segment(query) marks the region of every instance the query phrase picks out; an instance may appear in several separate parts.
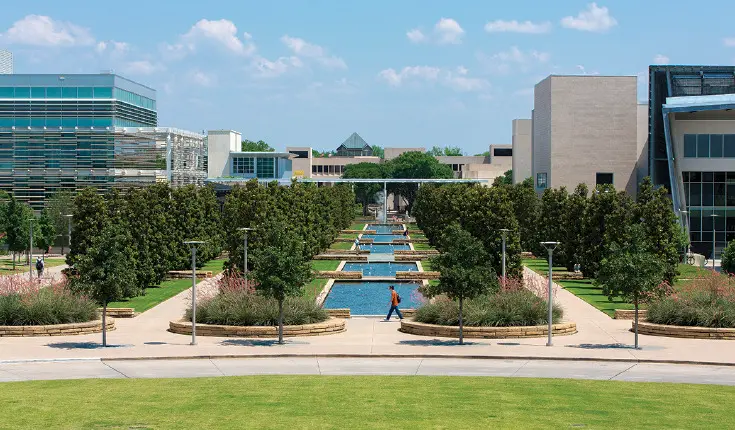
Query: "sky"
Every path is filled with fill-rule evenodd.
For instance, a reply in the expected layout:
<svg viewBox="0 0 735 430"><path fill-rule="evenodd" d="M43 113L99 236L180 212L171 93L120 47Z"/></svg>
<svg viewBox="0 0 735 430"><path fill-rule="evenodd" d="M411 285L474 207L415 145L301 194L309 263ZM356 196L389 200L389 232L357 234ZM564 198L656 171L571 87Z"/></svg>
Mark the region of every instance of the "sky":
<svg viewBox="0 0 735 430"><path fill-rule="evenodd" d="M234 129L250 140L264 140L280 151L287 146L309 146L322 150L334 149L353 132L357 132L371 145L408 147L459 146L468 154L485 152L490 144L511 143L511 120L531 117L534 85L550 74L636 75L639 80L639 100L647 99L647 67L651 64L735 64L735 31L731 19L735 11L733 0L710 0L702 9L682 0L552 1L501 1L375 0L368 2L337 0L201 1L129 0L107 4L89 0L31 0L4 4L0 16L0 48L14 52L15 73L97 73L107 69L157 90L159 125L191 130Z"/></svg>

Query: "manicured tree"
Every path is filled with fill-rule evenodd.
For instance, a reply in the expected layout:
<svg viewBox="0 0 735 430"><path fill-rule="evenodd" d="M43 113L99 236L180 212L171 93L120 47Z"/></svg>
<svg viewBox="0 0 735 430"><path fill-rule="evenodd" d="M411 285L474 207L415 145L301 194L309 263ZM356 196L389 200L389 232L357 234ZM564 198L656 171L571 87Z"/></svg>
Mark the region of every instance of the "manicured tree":
<svg viewBox="0 0 735 430"><path fill-rule="evenodd" d="M364 163L351 164L346 166L342 177L348 179L376 179L385 178L386 173L383 165L379 164L363 162ZM354 187L357 201L363 205L363 215L367 215L368 205L375 202L375 195L383 190L383 185L379 183L356 183Z"/></svg>
<svg viewBox="0 0 735 430"><path fill-rule="evenodd" d="M537 233L538 241L535 242L534 254L538 256L543 256L546 252L544 247L540 245L540 242L552 241L555 242L561 242L564 237L565 226L564 225L564 219L568 197L568 193L565 187L561 187L557 189L546 188L543 193L541 200ZM561 265L566 265L567 257L563 248L558 248L554 254L554 261Z"/></svg>
<svg viewBox="0 0 735 430"><path fill-rule="evenodd" d="M260 140L256 142L245 139L241 144L241 150L245 152L274 152L275 150L269 144L264 141Z"/></svg>
<svg viewBox="0 0 735 430"><path fill-rule="evenodd" d="M583 218L587 202L588 189L585 183L580 183L566 201L564 212L562 216L562 222L563 236L561 240L561 248L566 257L566 268L570 271L574 270L574 265L581 262L581 255L583 239L583 234L580 222Z"/></svg>
<svg viewBox="0 0 735 430"><path fill-rule="evenodd" d="M302 294L303 286L312 279L311 265L309 259L304 256L302 239L284 223L279 221L269 221L260 225L255 233L255 246L252 252L253 269L248 274L248 278L256 281L256 290L277 300L279 308L278 327L278 343L283 344L283 302L287 296L296 296Z"/></svg>
<svg viewBox="0 0 735 430"><path fill-rule="evenodd" d="M32 209L26 204L18 201L12 195L9 199L6 210L6 241L9 251L13 252L13 270L15 270L16 264L15 254L29 249L29 239L31 222L28 219L35 219ZM37 227L33 221L35 233Z"/></svg>
<svg viewBox="0 0 735 430"><path fill-rule="evenodd" d="M474 237L468 232L461 228L459 224L454 223L447 227L439 242L440 255L431 258L432 267L441 273L438 284L429 288L433 294L446 294L450 299L459 301L459 343L463 345L463 308L464 300L474 298L498 287L498 281L496 273L492 266L490 257L480 240Z"/></svg>
<svg viewBox="0 0 735 430"><path fill-rule="evenodd" d="M72 280L72 288L85 293L96 300L103 307L102 318L103 328L102 345L107 347L106 324L107 305L111 302L134 296L138 287L135 270L135 249L132 245L132 238L127 230L115 223L108 223L99 234L93 237L90 245L84 255L78 255L76 259L76 267L80 277Z"/></svg>
<svg viewBox="0 0 735 430"><path fill-rule="evenodd" d="M74 194L70 191L65 190L57 192L50 197L45 206L52 221L55 230L61 239L60 241L61 247L61 253L64 254L65 247L68 242L68 237L66 237L69 227L70 220L66 215L72 214L74 209Z"/></svg>
<svg viewBox="0 0 735 430"><path fill-rule="evenodd" d="M72 235L71 246L66 258L66 263L70 266L74 266L79 256L86 254L88 249L91 245L93 238L99 235L104 228L109 222L107 206L104 198L93 188L85 188L77 194L74 200L74 208L72 212L73 216L74 227Z"/></svg>
<svg viewBox="0 0 735 430"><path fill-rule="evenodd" d="M680 228L677 217L673 210L667 190L663 187L654 188L650 177L645 177L639 187L635 214L644 227L645 237L652 250L666 264L665 278L670 284L678 274L677 268L682 247L680 240Z"/></svg>
<svg viewBox="0 0 735 430"><path fill-rule="evenodd" d="M534 187L533 178L528 178L522 182L513 185L509 190L514 210L515 217L518 223L522 250L532 252L536 247L539 240L537 240L539 220L540 201Z"/></svg>
<svg viewBox="0 0 735 430"><path fill-rule="evenodd" d="M623 192L617 193L612 185L601 185L596 188L587 202L581 223L582 235L582 247L579 255L582 273L587 277L594 278L599 270L600 263L608 254L610 240L619 240L627 234L627 229L633 216L633 205L628 196Z"/></svg>
<svg viewBox="0 0 735 430"><path fill-rule="evenodd" d="M735 273L735 240L729 242L729 243L723 251L721 263L721 270L731 276Z"/></svg>
<svg viewBox="0 0 735 430"><path fill-rule="evenodd" d="M641 225L628 226L628 240L624 242L615 242L610 245L609 256L602 260L595 282L597 286L602 286L603 292L611 301L616 297L620 297L634 304L635 312L635 348L639 349L638 336L639 308L640 302L649 295L655 292L664 279L667 264L650 248L644 229Z"/></svg>
<svg viewBox="0 0 735 430"><path fill-rule="evenodd" d="M406 152L384 164L386 171L386 177L398 178L431 179L446 179L455 177L450 166L442 164L433 156L427 153L413 151ZM389 186L389 191L399 195L407 199L408 204L407 209L409 213L413 213L412 206L416 196L418 188L418 184L399 183Z"/></svg>
<svg viewBox="0 0 735 430"><path fill-rule="evenodd" d="M53 221L46 209L43 209L38 220L38 225L34 227L34 245L43 250L44 255L47 253L49 248L55 243L57 235Z"/></svg>

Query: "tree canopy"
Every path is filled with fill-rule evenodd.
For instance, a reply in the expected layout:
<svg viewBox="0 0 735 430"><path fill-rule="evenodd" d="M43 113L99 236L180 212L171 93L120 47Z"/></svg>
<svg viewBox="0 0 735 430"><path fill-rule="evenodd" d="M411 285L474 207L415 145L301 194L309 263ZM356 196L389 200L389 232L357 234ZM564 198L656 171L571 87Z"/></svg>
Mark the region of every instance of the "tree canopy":
<svg viewBox="0 0 735 430"><path fill-rule="evenodd" d="M351 164L346 166L342 177L349 179L355 178L378 179L386 177L386 170L384 165L374 163L362 162L363 163ZM375 201L375 195L383 189L382 185L378 183L356 183L354 187L355 194L357 201L363 205L363 215L367 215L367 206Z"/></svg>
<svg viewBox="0 0 735 430"><path fill-rule="evenodd" d="M434 146L426 152L428 154L432 156L460 156L464 155L460 147L456 146L448 146L444 147Z"/></svg>
<svg viewBox="0 0 735 430"><path fill-rule="evenodd" d="M433 156L429 154L415 151L406 152L391 160L385 163L386 177L400 179L450 179L454 177L451 167L441 163ZM393 193L398 194L406 199L408 203L408 210L412 213L412 209L418 188L418 184L403 183L398 183L389 185L389 191Z"/></svg>
<svg viewBox="0 0 735 430"><path fill-rule="evenodd" d="M242 141L241 150L244 152L274 152L275 150L269 144L262 140L255 142L246 139Z"/></svg>

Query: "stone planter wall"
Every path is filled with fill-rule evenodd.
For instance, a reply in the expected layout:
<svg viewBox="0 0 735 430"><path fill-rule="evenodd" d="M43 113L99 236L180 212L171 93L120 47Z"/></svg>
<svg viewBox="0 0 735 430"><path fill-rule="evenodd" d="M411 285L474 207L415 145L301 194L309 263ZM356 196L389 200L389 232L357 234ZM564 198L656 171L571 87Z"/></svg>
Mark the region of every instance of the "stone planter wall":
<svg viewBox="0 0 735 430"><path fill-rule="evenodd" d="M369 245L367 244L372 244L374 243L374 239L364 239L360 238L359 240L359 244L364 245L362 244ZM353 241L354 243L354 240Z"/></svg>
<svg viewBox="0 0 735 430"><path fill-rule="evenodd" d="M580 280L584 279L582 273L553 273L552 275L552 279L555 280Z"/></svg>
<svg viewBox="0 0 735 430"><path fill-rule="evenodd" d="M394 261L398 262L399 261L419 261L423 260L427 258L427 256L423 255L418 255L414 254L410 255L404 255L396 254L394 257ZM397 252L399 251L394 251Z"/></svg>
<svg viewBox="0 0 735 430"><path fill-rule="evenodd" d="M168 279L191 279L192 274L191 270L182 270L180 271L168 271ZM213 276L211 271L197 271L196 275L198 279L203 279L210 278Z"/></svg>
<svg viewBox="0 0 735 430"><path fill-rule="evenodd" d="M107 316L115 318L131 318L135 316L134 308L115 308L107 307ZM100 318L102 313L103 309L98 307L97 311Z"/></svg>
<svg viewBox="0 0 735 430"><path fill-rule="evenodd" d="M67 324L28 326L0 326L0 337L20 337L43 336L56 336L79 335L102 332L102 324L101 320L87 322ZM107 318L106 322L107 330L110 331L115 329L114 318Z"/></svg>
<svg viewBox="0 0 735 430"><path fill-rule="evenodd" d="M367 250L347 250L331 249L327 249L322 252L325 254L332 254L347 255L351 255L367 254L371 253ZM351 241L354 242L354 240Z"/></svg>
<svg viewBox="0 0 735 430"><path fill-rule="evenodd" d="M316 278L339 279L362 279L362 272L338 271L316 271Z"/></svg>
<svg viewBox="0 0 735 430"><path fill-rule="evenodd" d="M615 309L614 319L629 320L633 320L635 316L635 310L629 310ZM647 310L639 309L639 320L645 320L647 316Z"/></svg>
<svg viewBox="0 0 735 430"><path fill-rule="evenodd" d="M197 335L205 336L228 337L269 338L274 338L278 336L278 326L232 326L201 324L197 324ZM306 336L315 336L339 333L345 331L345 319L330 318L329 320L320 323L291 326L284 326L283 334L285 337ZM178 334L190 335L192 330L192 325L190 321L170 321L169 331Z"/></svg>
<svg viewBox="0 0 735 430"><path fill-rule="evenodd" d="M396 279L409 279L413 280L434 279L439 279L440 275L440 272L432 271L419 272L415 271L396 271Z"/></svg>
<svg viewBox="0 0 735 430"><path fill-rule="evenodd" d="M405 230L401 229L397 229L399 230L392 230L391 234L396 235L400 235L404 234Z"/></svg>
<svg viewBox="0 0 735 430"><path fill-rule="evenodd" d="M492 339L505 338L519 338L542 337L548 335L548 330L546 325L541 326L511 327L463 327L464 338L488 338ZM424 336L450 337L459 338L459 326L445 326L421 323L414 321L402 320L400 331L405 333ZM554 336L575 334L577 331L575 323L561 323L552 325L552 333Z"/></svg>
<svg viewBox="0 0 735 430"><path fill-rule="evenodd" d="M735 340L735 328L712 328L688 326L679 326L663 325L646 322L639 322L638 327L639 334L682 338L709 339L714 339ZM635 322L631 323L631 331L635 330Z"/></svg>
<svg viewBox="0 0 735 430"><path fill-rule="evenodd" d="M339 254L335 253L336 254L323 254L317 255L312 258L315 260L339 260L348 259L355 262L367 262L367 255L360 255L340 253Z"/></svg>
<svg viewBox="0 0 735 430"><path fill-rule="evenodd" d="M393 252L396 255L438 255L440 251L434 250L397 250Z"/></svg>
<svg viewBox="0 0 735 430"><path fill-rule="evenodd" d="M330 317L335 318L339 318L346 319L351 317L350 311L349 307L344 309L327 309L327 311Z"/></svg>
<svg viewBox="0 0 735 430"><path fill-rule="evenodd" d="M348 234L376 234L378 233L374 230L357 230L345 229L347 230L342 230L341 233Z"/></svg>

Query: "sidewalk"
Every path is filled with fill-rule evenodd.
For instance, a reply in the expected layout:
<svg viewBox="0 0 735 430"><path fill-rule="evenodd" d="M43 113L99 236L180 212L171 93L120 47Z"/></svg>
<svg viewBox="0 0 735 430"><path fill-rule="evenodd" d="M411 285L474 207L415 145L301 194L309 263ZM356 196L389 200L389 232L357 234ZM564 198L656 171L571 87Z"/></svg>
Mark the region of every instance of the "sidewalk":
<svg viewBox="0 0 735 430"><path fill-rule="evenodd" d="M557 299L565 311L565 319L577 323L578 331L576 335L555 337L553 347L544 346L547 338L481 340L468 339L468 345L459 346L455 339L416 336L398 332L399 321L382 322L376 318L353 318L347 321L347 332L325 336L288 338L286 345L278 345L269 339L197 337L198 345L190 345L191 337L167 332L168 321L180 319L188 303L190 290L184 292L133 319L116 319L116 330L108 333L108 341L116 347L100 348L101 334L78 336L15 338L0 338L0 360L91 358L128 358L278 356L323 356L378 357L391 356L414 357L458 357L519 359L603 360L706 363L735 365L735 342L720 340L682 339L640 335L641 350L632 350L633 334L629 331L632 321L614 320L565 290L557 288ZM198 290L205 291L201 282Z"/></svg>

